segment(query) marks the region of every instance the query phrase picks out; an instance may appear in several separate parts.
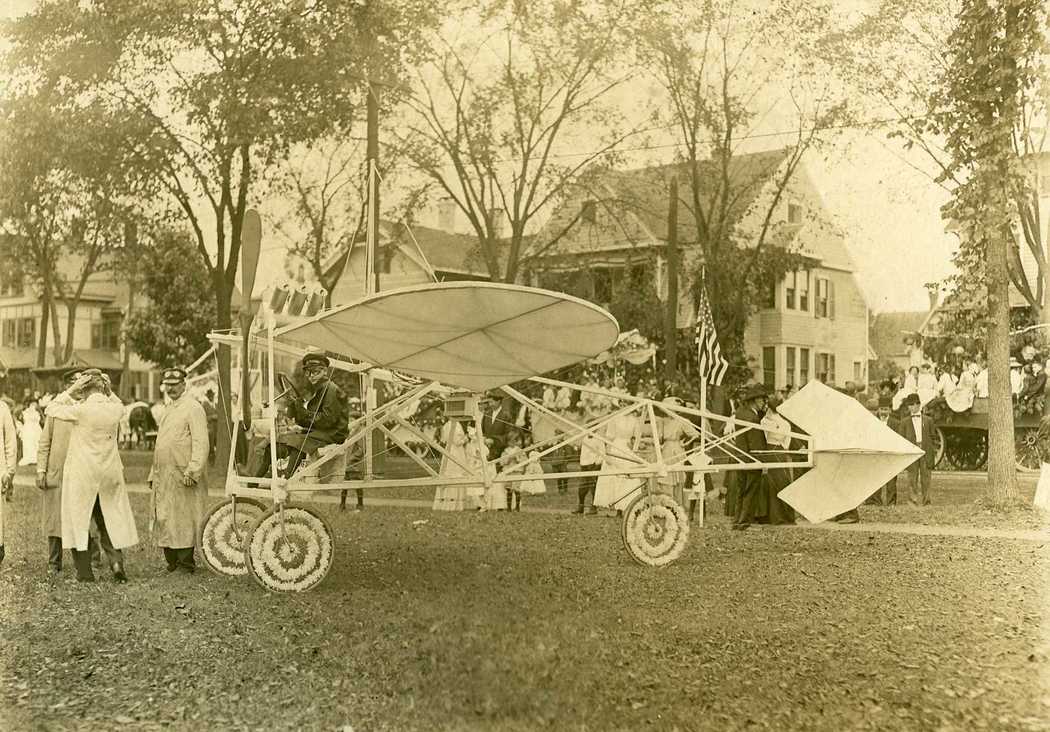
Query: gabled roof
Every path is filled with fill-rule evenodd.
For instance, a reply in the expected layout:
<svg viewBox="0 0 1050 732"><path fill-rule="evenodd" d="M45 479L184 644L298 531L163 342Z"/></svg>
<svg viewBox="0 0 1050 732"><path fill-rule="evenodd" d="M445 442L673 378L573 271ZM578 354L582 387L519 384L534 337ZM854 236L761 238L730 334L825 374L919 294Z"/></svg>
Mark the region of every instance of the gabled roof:
<svg viewBox="0 0 1050 732"><path fill-rule="evenodd" d="M478 240L475 236L452 233L430 227L400 223L384 222L388 239L384 244L394 243L414 248L417 244L435 272L449 272L482 276L488 276L489 272L484 260ZM501 246L499 251L501 270L505 263L506 248Z"/></svg>
<svg viewBox="0 0 1050 732"><path fill-rule="evenodd" d="M686 162L675 163L620 171L609 171L603 175L614 192L656 238L665 241L668 237L668 197L672 176L678 179L680 212L678 218L678 233L680 243L696 242L698 238L690 190L690 164ZM775 172L786 160L790 152L789 148L731 156L727 168L730 195L728 220L734 223L746 213ZM699 162L700 197L705 208L710 208L723 190L721 164L713 159Z"/></svg>
<svg viewBox="0 0 1050 732"><path fill-rule="evenodd" d="M544 253L542 257L589 256L598 251L661 247L666 244L670 180L676 176L679 188L678 243L686 248L698 240L691 189L690 163L678 163L625 170L594 169L583 175L576 191L551 218L553 228L567 225L576 213L563 206L579 206L581 199L598 200L620 228L613 233L601 232L567 238ZM722 165L717 161L709 160L699 162L699 197L705 211L718 208L722 191L729 190L726 221L730 229L755 211L756 200L768 191L792 153L793 147L768 151L733 155L727 166L728 186L723 181ZM826 216L807 217L798 225L776 220L769 229L766 240L768 246L797 246L799 253L813 260L822 267L852 272L856 269L843 236ZM805 196L805 207L821 212L826 206L802 164L795 172L787 190L789 195Z"/></svg>
<svg viewBox="0 0 1050 732"><path fill-rule="evenodd" d="M904 340L907 333L918 333L926 321L930 311L907 311L903 312L886 312L873 315L870 322L869 341L870 347L878 357L887 358L906 355Z"/></svg>
<svg viewBox="0 0 1050 732"><path fill-rule="evenodd" d="M416 259L420 250L431 268L438 274L449 273L487 278L489 273L476 237L446 231L429 227L381 220L379 249L392 246L400 248ZM347 250L332 255L322 269L329 271L342 264L347 255ZM499 252L501 269L505 266L507 247L502 245ZM355 240L353 246L364 246L366 238L362 235Z"/></svg>

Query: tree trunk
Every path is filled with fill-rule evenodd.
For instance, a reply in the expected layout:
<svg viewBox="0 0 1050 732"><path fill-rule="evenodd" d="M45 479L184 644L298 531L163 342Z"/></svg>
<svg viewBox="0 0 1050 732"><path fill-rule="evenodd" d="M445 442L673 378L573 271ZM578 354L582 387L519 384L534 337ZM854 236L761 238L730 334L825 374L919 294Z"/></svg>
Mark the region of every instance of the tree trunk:
<svg viewBox="0 0 1050 732"><path fill-rule="evenodd" d="M39 369L46 365L46 353L47 331L51 314L49 289L45 287L42 294L42 305L41 326L40 330L36 361L36 365Z"/></svg>
<svg viewBox="0 0 1050 732"><path fill-rule="evenodd" d="M121 325L122 372L119 396L126 401L131 401L130 368L130 355L132 350L127 337L127 325L133 315L137 288L137 269L133 255L129 263L130 271L126 273L128 288L128 302ZM124 241L125 251L134 252L137 248L137 226L133 223L127 223L124 229Z"/></svg>
<svg viewBox="0 0 1050 732"><path fill-rule="evenodd" d="M56 367L64 362L62 358L64 352L62 343L61 332L57 312L57 306L53 291L49 301L50 316L53 338L53 354Z"/></svg>
<svg viewBox="0 0 1050 732"><path fill-rule="evenodd" d="M66 339L62 362L63 364L69 361L72 357L74 349L74 341L76 326L76 317L78 308L79 300L68 300L65 302L67 310Z"/></svg>
<svg viewBox="0 0 1050 732"><path fill-rule="evenodd" d="M665 368L664 373L665 391L677 381L677 322L678 300L678 275L679 267L677 222L678 218L678 184L676 176L671 178L670 185L670 197L668 219L668 238L666 254L667 302L666 306L664 330L664 346Z"/></svg>
<svg viewBox="0 0 1050 732"><path fill-rule="evenodd" d="M119 394L124 401L131 401L130 368L130 355L132 350L127 337L127 325L133 315L136 292L135 279L133 275L129 280L128 304L121 325L122 370Z"/></svg>
<svg viewBox="0 0 1050 732"><path fill-rule="evenodd" d="M998 233L989 238L987 254L988 318L987 341L987 356L989 375L988 425L988 495L993 507L1004 507L1017 500L1013 404L1009 370L1010 315L1007 240Z"/></svg>

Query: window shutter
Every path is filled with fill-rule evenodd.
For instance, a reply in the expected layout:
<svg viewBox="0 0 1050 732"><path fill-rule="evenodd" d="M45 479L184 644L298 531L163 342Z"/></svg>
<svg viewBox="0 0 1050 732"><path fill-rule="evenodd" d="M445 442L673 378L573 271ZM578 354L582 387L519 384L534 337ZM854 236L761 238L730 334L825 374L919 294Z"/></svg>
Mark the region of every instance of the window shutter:
<svg viewBox="0 0 1050 732"><path fill-rule="evenodd" d="M830 278L828 281L828 318L835 319L835 294L834 283Z"/></svg>

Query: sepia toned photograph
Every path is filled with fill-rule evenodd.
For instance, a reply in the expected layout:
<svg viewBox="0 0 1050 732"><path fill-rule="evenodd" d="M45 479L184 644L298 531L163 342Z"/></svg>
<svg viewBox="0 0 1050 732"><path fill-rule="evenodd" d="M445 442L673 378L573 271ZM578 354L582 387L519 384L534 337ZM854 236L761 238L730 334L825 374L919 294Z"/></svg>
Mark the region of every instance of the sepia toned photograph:
<svg viewBox="0 0 1050 732"><path fill-rule="evenodd" d="M18 732L153 730L408 732L841 730L1050 732L1050 3L1035 0L0 0L0 730Z"/></svg>

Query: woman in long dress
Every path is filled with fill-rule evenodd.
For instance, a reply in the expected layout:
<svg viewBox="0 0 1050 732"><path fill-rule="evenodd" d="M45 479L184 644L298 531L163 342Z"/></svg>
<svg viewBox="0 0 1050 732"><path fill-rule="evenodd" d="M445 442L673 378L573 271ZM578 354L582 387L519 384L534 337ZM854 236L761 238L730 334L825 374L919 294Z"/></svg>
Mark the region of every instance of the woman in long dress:
<svg viewBox="0 0 1050 732"><path fill-rule="evenodd" d="M117 430L124 410L119 398L111 393L108 381L99 370L86 370L70 388L51 401L46 410L46 415L74 423L63 470L62 487L62 533L63 545L72 549L79 582L93 582L94 578L88 549L89 527L93 519L98 529L100 543L108 558L115 580L122 583L127 580L122 549L138 543L138 535L124 480L123 468L117 448Z"/></svg>
<svg viewBox="0 0 1050 732"><path fill-rule="evenodd" d="M631 445L639 429L639 420L635 415L628 413L614 418L607 424L605 437L608 441L602 467L603 474L598 477L592 505L602 507L623 510L634 492L641 483L641 479L625 475L605 474L605 471L630 469L639 466L639 462L631 457Z"/></svg>
<svg viewBox="0 0 1050 732"><path fill-rule="evenodd" d="M31 401L22 413L22 427L20 436L22 444L22 455L19 465L35 465L36 461L39 441L42 431L42 424L41 415L37 408L37 401Z"/></svg>
<svg viewBox="0 0 1050 732"><path fill-rule="evenodd" d="M763 485L767 492L766 501L767 508L766 522L770 524L795 524L795 513L793 508L778 497L779 492L789 485L795 478L793 468L769 468ZM770 403L769 408L760 423L765 431L767 443L771 450L788 450L797 449L797 444L793 443L790 433L792 429L791 424L775 410L780 403L779 399ZM794 461L795 456L787 454L774 454L765 457L771 462L789 462Z"/></svg>
<svg viewBox="0 0 1050 732"><path fill-rule="evenodd" d="M668 415L660 418L659 433L661 441L661 455L665 464L671 466L682 461L687 453L685 442L699 435L699 430L685 419L674 415ZM687 473L680 471L675 471L657 479L658 484L665 490L669 491L679 505L686 508L685 488L687 480ZM669 397L663 401L672 407L682 404L677 398Z"/></svg>
<svg viewBox="0 0 1050 732"><path fill-rule="evenodd" d="M442 477L459 478L469 476L472 463L468 453L469 438L467 432L458 421L449 419L443 426L441 432L441 441L447 454L443 455L439 472ZM451 511L473 510L478 507L475 497L476 491L472 491L473 486L460 483L439 486L436 490L432 510Z"/></svg>

